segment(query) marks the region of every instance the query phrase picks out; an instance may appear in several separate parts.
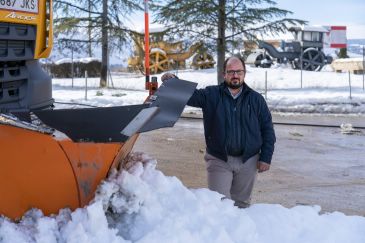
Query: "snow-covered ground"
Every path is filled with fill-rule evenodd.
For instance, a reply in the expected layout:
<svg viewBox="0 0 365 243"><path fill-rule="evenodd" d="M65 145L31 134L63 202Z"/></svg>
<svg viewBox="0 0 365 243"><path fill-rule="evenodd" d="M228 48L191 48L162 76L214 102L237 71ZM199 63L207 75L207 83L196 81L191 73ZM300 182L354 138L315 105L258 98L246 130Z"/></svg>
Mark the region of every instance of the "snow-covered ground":
<svg viewBox="0 0 365 243"><path fill-rule="evenodd" d="M203 188L194 190L186 188L176 177L168 177L155 168L157 161L144 154L135 154L133 159L137 163L130 169L114 173L101 185L95 198L87 207L71 212L67 209L61 210L59 214L48 217L43 216L39 210L30 210L18 224L0 216L0 243L27 242L75 242L79 243L100 242L215 242L223 243L234 242L258 243L262 242L277 243L325 242L332 243L338 242L365 243L365 216L347 216L340 212L320 214L320 206L297 206L293 208L285 208L279 205L267 204L256 204L246 209L235 208L231 200L221 200L221 195ZM271 109L281 111L347 113L365 113L365 92L362 88L362 75L351 75L352 89L352 99L349 98L348 74L325 71L317 73L313 72L303 72L303 88L300 88L300 72L280 67L272 69L258 69L248 67L247 82L253 88L263 91L265 86L265 71L267 71L268 81L267 99ZM112 76L115 89L97 89L99 79L88 79L87 101L85 98L85 79L75 79L73 89L70 79L55 79L53 88L55 101L81 103L98 106L109 106L142 103L148 93L144 89L144 78L126 74ZM179 78L198 82L198 88L216 83L215 70L193 71L178 71ZM65 106L58 103L59 108Z"/></svg>
<svg viewBox="0 0 365 243"><path fill-rule="evenodd" d="M350 113L355 114L360 113L365 114L365 91L363 88L363 76L345 73L337 73L332 71L330 67L325 67L323 71L319 72L300 71L285 67L278 66L270 69L255 68L247 67L248 71L246 77L246 81L251 87L265 95L265 86L267 90L266 96L269 107L274 112L329 113ZM71 79L54 79L54 98L58 101L62 102L69 101L93 105L109 106L134 104L143 102L147 93L144 89L144 77L136 74L120 74L118 75L113 75L112 80L108 83L116 89L98 89L99 82L99 78L90 78L87 80L88 86L88 101L85 100L85 79L74 79L74 88L71 88ZM196 71L188 70L174 72L182 79L193 81L198 83L198 88L216 84L216 70L214 69ZM159 81L161 75L156 75ZM267 76L267 82L265 82L265 76ZM195 110L191 108L187 110Z"/></svg>

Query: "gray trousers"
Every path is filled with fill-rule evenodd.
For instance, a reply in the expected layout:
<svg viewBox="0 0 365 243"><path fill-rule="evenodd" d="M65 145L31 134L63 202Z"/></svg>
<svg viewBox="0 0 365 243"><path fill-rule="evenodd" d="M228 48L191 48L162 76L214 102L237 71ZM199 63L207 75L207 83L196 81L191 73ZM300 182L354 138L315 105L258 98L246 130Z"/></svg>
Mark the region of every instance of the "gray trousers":
<svg viewBox="0 0 365 243"><path fill-rule="evenodd" d="M204 157L206 163L208 179L208 185L209 189L218 192L226 197L231 199L235 201L235 205L242 208L246 207L250 205L251 195L256 177L257 173L257 163L259 158L258 154L249 158L244 164L242 161L242 157L240 156L238 157L228 156L228 161L226 162L206 153Z"/></svg>

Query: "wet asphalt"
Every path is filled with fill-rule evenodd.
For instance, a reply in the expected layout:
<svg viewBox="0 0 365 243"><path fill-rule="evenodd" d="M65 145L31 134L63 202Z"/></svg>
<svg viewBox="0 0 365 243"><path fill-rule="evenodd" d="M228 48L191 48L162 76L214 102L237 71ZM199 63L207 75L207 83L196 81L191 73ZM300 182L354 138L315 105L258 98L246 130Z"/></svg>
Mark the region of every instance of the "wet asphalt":
<svg viewBox="0 0 365 243"><path fill-rule="evenodd" d="M267 172L258 175L252 198L252 203L261 203L280 204L286 207L292 207L298 205L320 205L323 213L328 212L339 211L349 215L360 215L365 216L365 129L357 129L365 126L365 115L324 115L302 114L273 114L274 126L277 138L271 169ZM182 118L171 128L165 128L141 134L133 150L142 151L157 159L158 163L157 168L167 175L179 178L187 187L196 188L207 187L204 157L205 149L202 120ZM346 123L352 124L355 130L351 133L344 134L339 126ZM303 125L288 125L289 123L301 124ZM307 126L313 123L317 126ZM194 118L199 117L199 115L193 115Z"/></svg>

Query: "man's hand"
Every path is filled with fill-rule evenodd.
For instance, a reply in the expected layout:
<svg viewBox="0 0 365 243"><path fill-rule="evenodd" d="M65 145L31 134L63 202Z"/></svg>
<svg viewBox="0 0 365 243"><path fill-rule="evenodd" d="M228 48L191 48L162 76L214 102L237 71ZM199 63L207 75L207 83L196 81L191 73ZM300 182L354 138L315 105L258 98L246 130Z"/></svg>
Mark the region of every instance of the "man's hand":
<svg viewBox="0 0 365 243"><path fill-rule="evenodd" d="M258 161L257 164L257 168L259 173L266 171L270 169L270 164L267 163L262 161Z"/></svg>
<svg viewBox="0 0 365 243"><path fill-rule="evenodd" d="M171 78L177 78L177 76L171 73L166 73L161 76L161 81L163 82Z"/></svg>

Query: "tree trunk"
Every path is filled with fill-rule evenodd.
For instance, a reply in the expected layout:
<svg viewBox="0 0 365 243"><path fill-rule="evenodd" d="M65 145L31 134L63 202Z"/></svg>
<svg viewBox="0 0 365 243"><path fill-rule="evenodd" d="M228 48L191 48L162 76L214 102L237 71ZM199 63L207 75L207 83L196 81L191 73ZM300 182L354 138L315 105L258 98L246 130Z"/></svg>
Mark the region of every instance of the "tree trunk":
<svg viewBox="0 0 365 243"><path fill-rule="evenodd" d="M226 0L219 0L218 24L218 28L217 49L217 76L218 84L224 82L223 71L223 66L225 58L226 42L225 38L226 20Z"/></svg>
<svg viewBox="0 0 365 243"><path fill-rule="evenodd" d="M92 48L91 44L92 46L91 33L92 29L91 22L91 0L88 0L88 8L89 14L88 12L89 17L88 24L88 53L89 57L92 57Z"/></svg>
<svg viewBox="0 0 365 243"><path fill-rule="evenodd" d="M102 31L102 55L101 72L100 83L100 87L105 87L107 86L107 82L108 62L108 18L107 20L108 14L108 0L103 0L103 6L102 23L102 27L101 25Z"/></svg>

